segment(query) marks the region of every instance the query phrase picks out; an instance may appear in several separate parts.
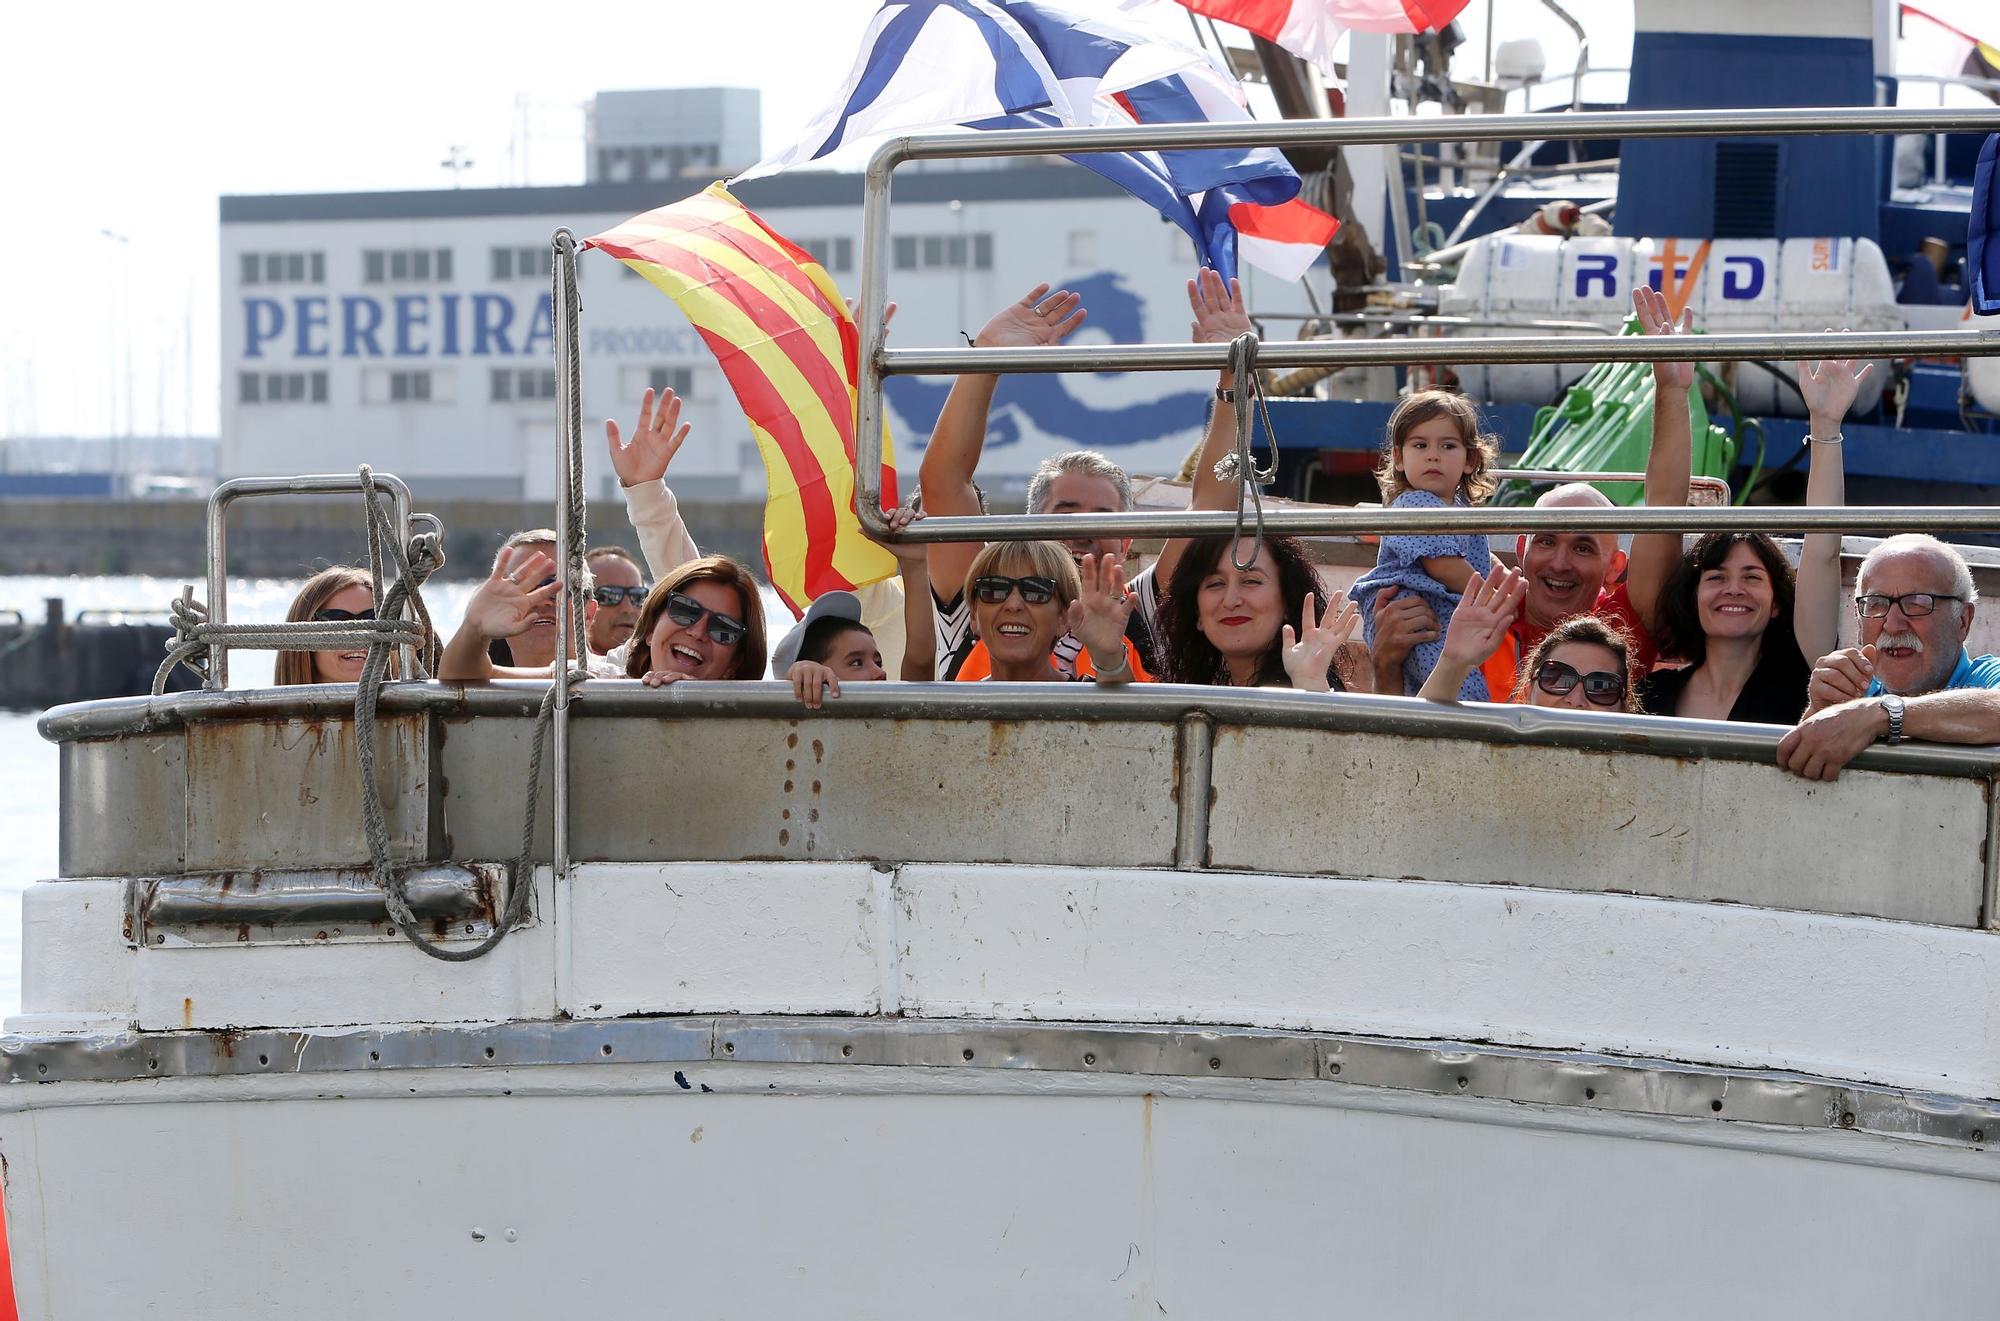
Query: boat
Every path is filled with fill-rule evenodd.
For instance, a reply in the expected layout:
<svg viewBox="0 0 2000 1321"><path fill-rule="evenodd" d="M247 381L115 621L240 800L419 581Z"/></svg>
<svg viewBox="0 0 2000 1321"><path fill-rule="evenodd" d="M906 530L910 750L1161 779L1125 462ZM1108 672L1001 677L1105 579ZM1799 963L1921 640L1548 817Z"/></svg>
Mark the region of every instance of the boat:
<svg viewBox="0 0 2000 1321"><path fill-rule="evenodd" d="M204 690L58 707L40 725L62 748L61 872L25 896L23 1007L0 1046L0 1162L16 1295L25 1316L351 1317L716 1315L1541 1316L1566 1304L1659 1318L1709 1305L1836 1318L1990 1312L1982 1259L2000 1194L2000 750L1916 745L1872 748L1835 782L1807 784L1777 769L1774 727L1375 697L1177 686L859 685L811 714L779 683L442 683L413 679L264 690L226 688L227 602L211 587ZM881 345L890 176L902 160L967 152L967 134L899 138L870 167L862 297L861 517L870 517L885 377L927 371L1212 367L1228 345L939 350ZM1269 531L1871 527L2000 529L1991 509L1381 510L1272 505L1256 515ZM1575 135L1890 132L1946 117L1842 108L1576 115ZM1445 361L1449 352L1508 366L1559 362L1573 341L1514 336L1483 341L1263 344L1270 366ZM1023 539L1095 527L1153 535L1228 527L1228 513L935 517L909 539ZM420 520L387 473L220 489L210 503L212 547L235 498L353 487L397 562ZM993 133L979 152L1176 144L1187 128ZM1244 126L1244 140L1420 141L1421 121ZM2000 355L2000 335L1898 330L1865 334L1866 352ZM1824 335L1716 334L1699 351L1723 359L1824 355ZM1682 340L1605 340L1630 362L1688 353ZM564 406L558 477L578 472L582 420ZM558 504L565 576L581 557L574 498ZM575 241L558 233L553 265L573 293ZM557 299L557 343L575 342L575 308ZM401 563L386 615L417 585Z"/></svg>

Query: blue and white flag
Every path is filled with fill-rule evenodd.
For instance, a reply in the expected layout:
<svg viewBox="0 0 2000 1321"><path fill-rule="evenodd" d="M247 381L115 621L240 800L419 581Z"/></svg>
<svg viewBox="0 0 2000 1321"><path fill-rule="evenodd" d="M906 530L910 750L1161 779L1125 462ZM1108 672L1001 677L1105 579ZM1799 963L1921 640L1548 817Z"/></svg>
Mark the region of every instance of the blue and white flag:
<svg viewBox="0 0 2000 1321"><path fill-rule="evenodd" d="M978 129L1250 120L1241 87L1208 53L1137 25L1076 13L1039 0L887 0L868 29L859 58L835 102L817 116L799 142L737 176L740 183L892 134L956 126ZM1204 260L1226 277L1235 273L1237 218L1252 218L1259 208L1294 208L1322 221L1329 238L1333 221L1295 201L1300 180L1281 153L1268 148L1220 148L1164 152L1080 153L1069 158L1144 200L1187 232ZM1308 243L1269 261L1261 259L1280 245L1252 245L1245 254L1287 278L1295 278L1321 249Z"/></svg>

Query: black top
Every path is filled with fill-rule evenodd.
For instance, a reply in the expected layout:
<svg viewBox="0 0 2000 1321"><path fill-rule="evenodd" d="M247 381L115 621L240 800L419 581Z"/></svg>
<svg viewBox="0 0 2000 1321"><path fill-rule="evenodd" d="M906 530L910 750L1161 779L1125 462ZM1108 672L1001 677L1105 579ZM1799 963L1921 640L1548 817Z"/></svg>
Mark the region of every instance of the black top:
<svg viewBox="0 0 2000 1321"><path fill-rule="evenodd" d="M1768 634L1758 661L1727 716L1730 721L1794 726L1805 712L1811 670L1790 628L1780 624L1775 638ZM1640 696L1643 709L1649 714L1673 716L1693 669L1655 671L1642 682Z"/></svg>

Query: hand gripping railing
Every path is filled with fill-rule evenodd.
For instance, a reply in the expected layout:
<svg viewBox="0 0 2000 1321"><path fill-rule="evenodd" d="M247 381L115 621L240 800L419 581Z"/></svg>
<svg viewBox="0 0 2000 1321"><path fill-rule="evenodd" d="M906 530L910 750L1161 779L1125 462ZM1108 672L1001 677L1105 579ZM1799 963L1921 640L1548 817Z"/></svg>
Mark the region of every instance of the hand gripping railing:
<svg viewBox="0 0 2000 1321"><path fill-rule="evenodd" d="M1082 347L884 349L882 318L887 302L890 182L895 166L910 160L1239 146L1274 147L1517 140L1557 136L1569 140L1707 136L1793 136L1838 132L1913 134L2000 131L2000 108L1913 110L1860 107L1494 115L1044 129L913 135L892 139L874 153L865 180L856 463L858 516L871 537L886 542L994 541L1103 536L1184 536L1232 532L1237 516L1215 511L932 517L893 533L880 513L884 378L890 375L1221 369L1229 360L1228 344L1095 345ZM2000 355L2000 333L1947 331L1844 334L1737 334L1617 338L1583 343L1573 337L1507 337L1447 340L1323 340L1260 345L1258 366L1569 363L1579 361L1699 361ZM1808 507L1776 509L1551 509L1269 510L1264 525L1271 532L1312 535L1382 532L1837 530L1867 527L1901 531L2000 531L2000 512L1981 508L1857 509Z"/></svg>

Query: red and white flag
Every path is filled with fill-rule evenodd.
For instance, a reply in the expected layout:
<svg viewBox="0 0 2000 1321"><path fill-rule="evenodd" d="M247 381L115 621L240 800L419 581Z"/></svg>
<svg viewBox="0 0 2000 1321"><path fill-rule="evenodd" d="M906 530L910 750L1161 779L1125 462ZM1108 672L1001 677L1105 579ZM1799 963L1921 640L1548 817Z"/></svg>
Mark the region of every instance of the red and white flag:
<svg viewBox="0 0 2000 1321"><path fill-rule="evenodd" d="M1300 279L1321 256L1339 228L1339 220L1295 198L1289 202L1273 206L1261 206L1248 202L1236 202L1228 207L1228 217L1236 232L1239 259L1288 281Z"/></svg>
<svg viewBox="0 0 2000 1321"><path fill-rule="evenodd" d="M1333 74L1335 45L1346 30L1380 33L1411 33L1444 29L1466 6L1469 0L1178 0L1190 10L1244 28L1317 65L1324 73Z"/></svg>

